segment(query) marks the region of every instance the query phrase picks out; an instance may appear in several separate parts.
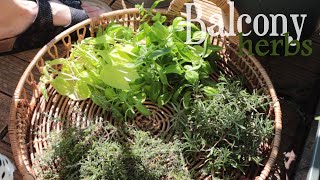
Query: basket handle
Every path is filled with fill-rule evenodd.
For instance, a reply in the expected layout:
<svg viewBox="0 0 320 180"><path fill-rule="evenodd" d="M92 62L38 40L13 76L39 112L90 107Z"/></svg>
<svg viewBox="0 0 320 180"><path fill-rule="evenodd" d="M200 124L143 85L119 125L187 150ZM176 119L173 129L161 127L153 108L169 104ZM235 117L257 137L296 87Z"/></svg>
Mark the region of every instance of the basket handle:
<svg viewBox="0 0 320 180"><path fill-rule="evenodd" d="M220 8L222 13L221 16L223 16L224 20L226 20L225 23L226 26L225 27L228 31L229 29L229 22L230 14L228 0L172 0L169 7L167 11L170 14L177 15L181 13L182 10L185 3L190 2L198 3L208 11L206 12L214 13L212 12L210 7L216 7ZM238 11L235 8L234 11L234 15L233 13L234 18L234 22L232 22L235 28L237 26L237 22L239 15ZM234 43L239 44L239 37L237 36L229 37L229 39L233 41ZM217 8L212 8L212 9L216 9ZM209 18L207 17L206 17L207 19Z"/></svg>
<svg viewBox="0 0 320 180"><path fill-rule="evenodd" d="M184 4L188 2L192 2L192 0L172 0L168 9L168 12L175 13L175 14L180 13L183 8ZM229 15L227 0L203 0L210 4L214 3L217 7L221 8L222 11L227 15Z"/></svg>
<svg viewBox="0 0 320 180"><path fill-rule="evenodd" d="M172 0L168 9L168 12L171 14L179 14L183 8L184 4L190 1L188 0Z"/></svg>

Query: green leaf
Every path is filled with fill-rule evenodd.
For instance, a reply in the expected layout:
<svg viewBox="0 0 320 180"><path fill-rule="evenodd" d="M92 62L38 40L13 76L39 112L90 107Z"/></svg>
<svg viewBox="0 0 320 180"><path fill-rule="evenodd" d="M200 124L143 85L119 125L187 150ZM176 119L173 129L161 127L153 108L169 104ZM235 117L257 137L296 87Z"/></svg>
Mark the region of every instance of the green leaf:
<svg viewBox="0 0 320 180"><path fill-rule="evenodd" d="M154 23L151 27L152 32L154 33L155 37L157 37L157 40L162 41L166 40L169 35L169 33L168 28L163 25L159 22L158 21Z"/></svg>
<svg viewBox="0 0 320 180"><path fill-rule="evenodd" d="M193 30L199 31L200 29L192 23L191 22L183 21L179 21L175 26L175 28L179 29L183 28L184 30L185 27L190 26L192 31Z"/></svg>
<svg viewBox="0 0 320 180"><path fill-rule="evenodd" d="M172 96L172 93L167 93L160 95L158 99L158 106L160 106L160 107L168 103L170 100Z"/></svg>
<svg viewBox="0 0 320 180"><path fill-rule="evenodd" d="M144 103L146 99L146 94L143 92L138 91L137 90L136 95L133 96L133 98L136 104L137 103Z"/></svg>
<svg viewBox="0 0 320 180"><path fill-rule="evenodd" d="M139 76L135 69L128 68L121 66L114 66L107 64L102 69L100 74L100 78L103 82L112 87L119 89L126 90L130 89L129 83L130 83L136 80Z"/></svg>
<svg viewBox="0 0 320 180"><path fill-rule="evenodd" d="M58 93L62 95L69 95L70 91L70 83L65 80L65 79L58 76L55 78L50 82L51 84Z"/></svg>
<svg viewBox="0 0 320 180"><path fill-rule="evenodd" d="M155 16L152 17L152 19L155 23L157 21L161 23L161 24L165 22L166 20L166 16L162 16L161 13L157 12Z"/></svg>
<svg viewBox="0 0 320 180"><path fill-rule="evenodd" d="M142 105L144 104L138 103L136 104L135 105L135 106L139 112L143 114L145 116L149 116L151 114L150 111L145 107L147 106Z"/></svg>
<svg viewBox="0 0 320 180"><path fill-rule="evenodd" d="M43 95L44 96L46 101L48 101L49 97L48 98L48 94L45 83L41 83L40 88L41 91Z"/></svg>
<svg viewBox="0 0 320 180"><path fill-rule="evenodd" d="M105 97L109 100L110 100L116 97L117 95L114 90L113 88L106 88L105 91Z"/></svg>
<svg viewBox="0 0 320 180"><path fill-rule="evenodd" d="M157 7L159 3L165 1L163 0L158 0L156 1L152 4L152 5L150 9L152 10Z"/></svg>
<svg viewBox="0 0 320 180"><path fill-rule="evenodd" d="M163 70L160 70L159 73L159 77L161 81L161 83L165 85L169 85L166 74L165 74Z"/></svg>
<svg viewBox="0 0 320 180"><path fill-rule="evenodd" d="M92 37L90 38L86 38L83 43L91 44L94 45L107 43L110 44L114 44L116 43L115 40L106 34L93 38Z"/></svg>
<svg viewBox="0 0 320 180"><path fill-rule="evenodd" d="M197 40L205 39L207 35L207 33L203 31L198 31L194 32L192 36L192 40L199 41Z"/></svg>
<svg viewBox="0 0 320 180"><path fill-rule="evenodd" d="M185 21L185 19L181 17L176 17L173 21L172 25L175 29L178 25L180 23L178 22Z"/></svg>
<svg viewBox="0 0 320 180"><path fill-rule="evenodd" d="M123 104L121 103L126 101L127 99L127 94L128 96L127 92L123 91L121 91L118 95L118 97L122 102L119 102L117 103L119 104Z"/></svg>
<svg viewBox="0 0 320 180"><path fill-rule="evenodd" d="M211 58L214 59L219 59L219 57L217 53L213 54L211 53L216 52L218 52L223 50L223 48L221 46L213 45L209 43L207 45L207 50L205 54L202 56L205 58L209 56L209 55L213 55L215 56Z"/></svg>
<svg viewBox="0 0 320 180"><path fill-rule="evenodd" d="M214 73L214 69L213 69L208 61L204 61L201 67L202 74L201 72L202 77L206 76L207 78L208 76L208 75L212 73L213 71ZM203 80L205 79L203 78L199 78Z"/></svg>
<svg viewBox="0 0 320 180"><path fill-rule="evenodd" d="M178 100L179 95L181 94L184 89L189 85L185 84L181 86L176 90L176 91L173 96L172 99L174 102L179 103Z"/></svg>
<svg viewBox="0 0 320 180"><path fill-rule="evenodd" d="M92 79L92 75L91 75L86 71L85 70L79 73L79 78L84 82L88 84L93 84L96 82Z"/></svg>
<svg viewBox="0 0 320 180"><path fill-rule="evenodd" d="M215 88L208 86L207 86L203 87L203 89L204 93L208 96L213 96L217 94L219 94L219 90Z"/></svg>
<svg viewBox="0 0 320 180"><path fill-rule="evenodd" d="M89 98L91 94L89 88L86 83L80 80L74 81L73 79L72 81L64 79L63 77L57 76L56 78L51 81L51 85L55 88L58 93L62 95L65 95L74 100L83 100Z"/></svg>
<svg viewBox="0 0 320 180"><path fill-rule="evenodd" d="M50 61L46 61L46 65L52 66L57 65L61 65L70 63L65 59L63 58L58 58L60 59L55 59Z"/></svg>
<svg viewBox="0 0 320 180"><path fill-rule="evenodd" d="M162 49L156 50L149 55L150 58L152 59L156 59L167 54L171 51L171 48L164 48Z"/></svg>
<svg viewBox="0 0 320 180"><path fill-rule="evenodd" d="M194 68L190 65L185 65L184 68L189 71L192 71L193 69Z"/></svg>
<svg viewBox="0 0 320 180"><path fill-rule="evenodd" d="M223 47L215 45L209 45L208 48L209 49L213 51L213 52L217 52L223 50Z"/></svg>
<svg viewBox="0 0 320 180"><path fill-rule="evenodd" d="M89 98L91 96L91 92L87 84L84 82L80 80L76 82L76 85L74 89L74 93L69 94L69 98L70 96L72 99L83 100ZM73 96L74 98L72 98Z"/></svg>
<svg viewBox="0 0 320 180"><path fill-rule="evenodd" d="M152 82L151 86L151 90L150 99L155 102L160 94L161 90L161 86L162 86L160 82Z"/></svg>
<svg viewBox="0 0 320 180"><path fill-rule="evenodd" d="M134 47L130 45L125 46L117 45L116 48L111 51L108 55L110 59L110 62L106 62L114 66L121 65L119 66L124 66L129 63L133 64L133 62L135 58L133 53L130 53L130 51L132 51Z"/></svg>
<svg viewBox="0 0 320 180"><path fill-rule="evenodd" d="M164 68L164 73L167 74L173 73L181 75L184 71L181 69L179 64L174 64L170 65Z"/></svg>
<svg viewBox="0 0 320 180"><path fill-rule="evenodd" d="M203 54L203 47L199 45L196 45L192 47L194 48L193 52L199 56L202 56Z"/></svg>
<svg viewBox="0 0 320 180"><path fill-rule="evenodd" d="M205 41L204 42L203 53L201 54L206 55L207 54L208 48L210 42L209 35L206 35Z"/></svg>
<svg viewBox="0 0 320 180"><path fill-rule="evenodd" d="M244 130L246 130L246 126L245 128L243 125L236 123L235 123L238 127Z"/></svg>
<svg viewBox="0 0 320 180"><path fill-rule="evenodd" d="M187 46L183 43L179 42L176 42L176 46L178 51L180 55L183 59L184 60L188 62L196 62L200 60L201 58L202 60L201 56L199 56L196 54Z"/></svg>
<svg viewBox="0 0 320 180"><path fill-rule="evenodd" d="M111 24L107 27L105 32L106 32L107 35L113 38L117 39L117 41L122 40L128 40L132 37L133 33L132 29L131 29L127 27L125 27L119 24L115 24L113 23Z"/></svg>
<svg viewBox="0 0 320 180"><path fill-rule="evenodd" d="M185 73L185 77L189 82L193 84L197 81L199 80L199 76L198 72L190 70L187 70Z"/></svg>
<svg viewBox="0 0 320 180"><path fill-rule="evenodd" d="M85 62L90 64L94 66L97 66L100 62L99 56L98 58L93 50L89 50L87 46L82 44L80 45L76 45L74 49L72 51L72 55L74 56L81 57L80 60L83 60L79 62Z"/></svg>
<svg viewBox="0 0 320 180"><path fill-rule="evenodd" d="M183 99L183 107L186 109L188 109L190 104L191 97L191 93L192 92L188 91L184 94Z"/></svg>

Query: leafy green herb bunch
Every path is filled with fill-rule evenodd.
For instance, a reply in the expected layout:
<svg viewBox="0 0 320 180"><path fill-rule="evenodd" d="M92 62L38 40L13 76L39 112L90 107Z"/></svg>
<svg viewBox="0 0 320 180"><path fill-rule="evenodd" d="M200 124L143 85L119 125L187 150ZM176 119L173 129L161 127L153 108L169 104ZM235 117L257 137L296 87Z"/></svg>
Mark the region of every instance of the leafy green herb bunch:
<svg viewBox="0 0 320 180"><path fill-rule="evenodd" d="M170 102L177 103L184 102L186 109L192 94L193 86L200 84L208 79L209 75L213 70L211 63L205 59L210 56L214 56L215 52L221 50L221 47L211 45L208 34L199 30L194 24L186 21L181 17L176 17L173 21L171 25L166 25L166 17L158 13L153 13L151 9L146 11L143 6L139 6L142 20L139 29L135 32L130 28L114 23L110 23L103 32L101 27L95 37L89 37L74 46L68 59L57 59L46 62L41 79L43 83L42 89L45 95L45 84L50 83L60 94L65 95L75 100L82 100L90 98L98 105L111 112L115 119L122 119L132 118L137 110L146 115L151 114L143 104L147 99L160 106L162 106ZM185 43L187 34L186 29L188 25L192 27L192 40L197 40L201 38L206 38L205 42L200 45L192 45ZM62 68L58 70L53 67L59 64Z"/></svg>

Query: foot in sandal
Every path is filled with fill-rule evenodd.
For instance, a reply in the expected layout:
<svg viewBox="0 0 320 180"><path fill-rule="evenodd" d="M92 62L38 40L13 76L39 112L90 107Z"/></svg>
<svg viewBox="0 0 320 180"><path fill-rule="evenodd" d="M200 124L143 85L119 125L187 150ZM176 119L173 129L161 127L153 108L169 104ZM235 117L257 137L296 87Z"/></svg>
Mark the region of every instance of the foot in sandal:
<svg viewBox="0 0 320 180"><path fill-rule="evenodd" d="M40 47L47 43L59 33L75 24L88 18L92 18L106 12L112 11L110 7L100 1L92 0L83 0L83 3L79 0L36 0L0 0L0 52L17 51Z"/></svg>

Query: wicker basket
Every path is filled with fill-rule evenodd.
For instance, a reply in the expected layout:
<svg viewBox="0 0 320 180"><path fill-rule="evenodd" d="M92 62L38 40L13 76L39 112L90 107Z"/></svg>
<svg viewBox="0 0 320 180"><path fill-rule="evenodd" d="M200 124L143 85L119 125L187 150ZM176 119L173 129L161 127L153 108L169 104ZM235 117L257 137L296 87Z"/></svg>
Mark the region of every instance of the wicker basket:
<svg viewBox="0 0 320 180"><path fill-rule="evenodd" d="M98 26L106 27L109 21L115 21L125 26L132 27L135 31L139 25L139 11L136 9L127 9L112 12L101 15L99 19L93 20L86 20L72 27L59 35L39 51L25 71L19 82L15 91L11 108L9 130L10 139L15 161L18 168L24 179L35 179L35 173L32 167L35 162L35 157L40 156L47 144L47 137L48 133L54 130L60 130L66 127L73 126L84 127L93 122L112 120L110 116L90 100L80 101L74 101L64 96L59 95L54 89L48 86L49 101L45 100L40 91L40 86L39 79L45 60L49 60L61 57L68 57L72 42L70 34L75 32L80 42L89 31L92 37L94 36ZM247 88L252 89L260 89L266 94L270 96L272 101L270 109L271 116L274 118L274 126L275 135L271 147L272 147L263 167L247 168L246 177L250 179L266 179L271 170L278 153L282 126L281 121L281 112L279 103L273 86L268 76L263 68L260 64L254 57L246 55L239 57L237 44L225 37L212 37L212 44L223 46L224 50L218 53L222 58L216 63L219 70L216 74L211 74L215 80L220 72L232 76L236 76L241 75L245 77ZM170 118L174 112L167 106L160 108L147 101L146 106L153 112L151 117L147 117L137 114L136 118L131 121L142 128L146 128L155 133L166 132L170 125ZM168 11L160 11L170 17L175 17L183 6L184 0L174 0L171 4ZM63 122L54 120L53 118L61 118L67 120ZM210 4L213 5L212 2L202 1ZM72 107L76 107L82 111L76 110Z"/></svg>

